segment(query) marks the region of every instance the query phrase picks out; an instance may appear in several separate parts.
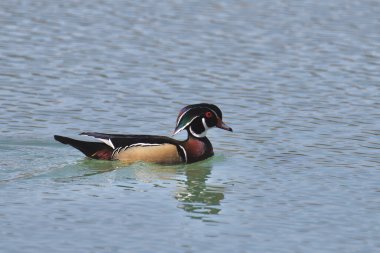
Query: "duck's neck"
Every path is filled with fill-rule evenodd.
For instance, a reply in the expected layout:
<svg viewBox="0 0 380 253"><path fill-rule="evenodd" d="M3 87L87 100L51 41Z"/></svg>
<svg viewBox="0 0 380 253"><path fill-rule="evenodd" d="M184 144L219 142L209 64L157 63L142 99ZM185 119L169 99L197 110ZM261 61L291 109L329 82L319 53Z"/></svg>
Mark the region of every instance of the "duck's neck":
<svg viewBox="0 0 380 253"><path fill-rule="evenodd" d="M185 148L187 155L187 163L191 163L199 161L206 159L214 154L212 145L208 138L206 137L199 138L195 136L189 131L188 132L188 138L187 140L183 142L183 147Z"/></svg>

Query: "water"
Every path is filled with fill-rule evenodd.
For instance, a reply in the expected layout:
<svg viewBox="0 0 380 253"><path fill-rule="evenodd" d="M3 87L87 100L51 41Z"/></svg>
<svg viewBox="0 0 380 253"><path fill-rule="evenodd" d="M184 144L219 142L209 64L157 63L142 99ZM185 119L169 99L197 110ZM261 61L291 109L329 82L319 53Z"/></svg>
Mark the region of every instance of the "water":
<svg viewBox="0 0 380 253"><path fill-rule="evenodd" d="M0 252L328 252L380 252L380 27L380 5L378 1L139 1L1 1L0 8ZM206 161L190 165L161 166L138 163L128 167L119 163L87 160L77 151L54 141L52 135L58 134L76 137L81 131L169 135L174 128L177 112L185 105L200 102L216 103L223 111L225 121L234 129L233 133L213 129L208 134L214 146L216 156Z"/></svg>

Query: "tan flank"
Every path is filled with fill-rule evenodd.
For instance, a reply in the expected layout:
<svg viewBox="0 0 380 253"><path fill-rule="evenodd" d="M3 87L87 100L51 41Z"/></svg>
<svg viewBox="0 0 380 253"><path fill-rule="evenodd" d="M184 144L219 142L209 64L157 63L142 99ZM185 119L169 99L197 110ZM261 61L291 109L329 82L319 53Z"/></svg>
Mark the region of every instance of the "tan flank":
<svg viewBox="0 0 380 253"><path fill-rule="evenodd" d="M141 146L131 147L119 153L115 153L113 159L122 161L130 163L140 161L155 163L166 164L173 164L181 162L181 158L178 153L176 146L171 144L163 144L156 146Z"/></svg>

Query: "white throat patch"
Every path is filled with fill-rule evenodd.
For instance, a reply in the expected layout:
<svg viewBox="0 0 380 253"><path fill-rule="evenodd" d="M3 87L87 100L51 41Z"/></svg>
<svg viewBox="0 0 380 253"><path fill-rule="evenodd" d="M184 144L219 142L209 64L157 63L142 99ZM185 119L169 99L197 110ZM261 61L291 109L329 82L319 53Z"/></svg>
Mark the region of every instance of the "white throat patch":
<svg viewBox="0 0 380 253"><path fill-rule="evenodd" d="M194 132L191 126L190 127L189 129L191 134L196 137L198 138L202 138L206 136L207 132L207 131L209 128L206 123L205 118L202 118L202 123L205 129L205 131L201 132L203 133L198 134Z"/></svg>
<svg viewBox="0 0 380 253"><path fill-rule="evenodd" d="M199 134L197 134L193 131L191 125L189 129L190 131L190 133L194 136L198 138L202 138L206 136L207 130L206 130L203 132Z"/></svg>
<svg viewBox="0 0 380 253"><path fill-rule="evenodd" d="M206 133L209 128L206 123L206 122L205 118L202 118L202 123L205 129L205 131Z"/></svg>

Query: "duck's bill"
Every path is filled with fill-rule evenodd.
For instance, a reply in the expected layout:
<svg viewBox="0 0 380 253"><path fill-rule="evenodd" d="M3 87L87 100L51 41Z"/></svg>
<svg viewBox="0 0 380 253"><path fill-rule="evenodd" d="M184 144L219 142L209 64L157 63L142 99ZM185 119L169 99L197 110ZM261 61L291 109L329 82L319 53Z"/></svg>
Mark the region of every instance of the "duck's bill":
<svg viewBox="0 0 380 253"><path fill-rule="evenodd" d="M232 128L227 125L220 119L218 119L216 126L218 128L223 129L229 131L233 132L231 131L233 131Z"/></svg>

